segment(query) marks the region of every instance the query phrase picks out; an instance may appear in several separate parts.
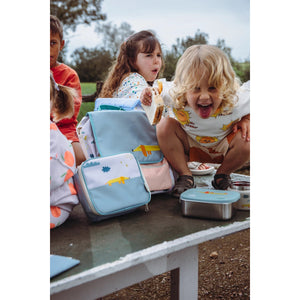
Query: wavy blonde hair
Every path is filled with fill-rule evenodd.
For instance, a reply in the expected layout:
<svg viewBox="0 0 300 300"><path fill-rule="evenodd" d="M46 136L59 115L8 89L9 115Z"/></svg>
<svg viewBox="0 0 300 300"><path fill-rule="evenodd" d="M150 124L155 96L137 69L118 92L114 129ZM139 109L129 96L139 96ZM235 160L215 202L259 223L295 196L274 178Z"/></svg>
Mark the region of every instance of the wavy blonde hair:
<svg viewBox="0 0 300 300"><path fill-rule="evenodd" d="M132 72L137 72L136 64L137 55L140 53L150 53L154 51L157 44L159 47L162 56L161 46L158 40L154 34L150 31L145 31L145 30L134 34L129 37L126 41L122 43L120 47L118 56L116 60L111 67L108 75L100 92L99 97L110 98L118 87L119 87L123 79L127 76ZM163 72L164 67L163 56L162 59L162 66L160 71L157 77Z"/></svg>
<svg viewBox="0 0 300 300"><path fill-rule="evenodd" d="M217 47L209 45L194 45L186 49L186 50L177 63L174 80L174 88L170 91L176 108L181 110L187 103L186 92L191 90L197 87L202 76L207 72L209 76L208 83L218 89L219 89L222 100L220 107L222 113L229 113L235 105L236 93L240 85L240 81L236 76L234 71L226 54L222 50Z"/></svg>

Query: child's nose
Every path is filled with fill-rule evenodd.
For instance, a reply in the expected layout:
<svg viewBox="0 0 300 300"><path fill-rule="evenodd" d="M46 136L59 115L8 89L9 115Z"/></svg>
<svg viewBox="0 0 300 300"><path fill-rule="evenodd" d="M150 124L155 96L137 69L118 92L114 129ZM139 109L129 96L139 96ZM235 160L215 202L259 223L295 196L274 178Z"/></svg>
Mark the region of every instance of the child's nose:
<svg viewBox="0 0 300 300"><path fill-rule="evenodd" d="M204 100L209 99L209 95L208 91L202 90L200 93L199 99L200 98L202 100Z"/></svg>

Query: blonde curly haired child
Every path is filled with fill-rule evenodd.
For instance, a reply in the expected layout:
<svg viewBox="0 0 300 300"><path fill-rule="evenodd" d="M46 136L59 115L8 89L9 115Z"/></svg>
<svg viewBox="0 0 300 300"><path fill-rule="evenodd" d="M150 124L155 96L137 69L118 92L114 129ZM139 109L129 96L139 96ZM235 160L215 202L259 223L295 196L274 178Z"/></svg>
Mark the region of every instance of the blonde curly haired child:
<svg viewBox="0 0 300 300"><path fill-rule="evenodd" d="M226 54L217 47L209 45L194 45L187 49L177 63L173 84L164 86L162 96L165 102L169 104L168 117L163 118L157 127L157 136L161 150L171 165L175 169L179 176L173 191L174 196L179 197L182 192L195 186L191 171L188 167L187 161L194 161L221 164L216 173L212 185L217 189L227 189L231 184L230 174L248 162L250 158L250 82L241 86ZM143 104L147 103L146 99L141 99Z"/></svg>
<svg viewBox="0 0 300 300"><path fill-rule="evenodd" d="M224 113L229 113L233 108L236 101L236 94L240 86L240 81L236 76L228 59L224 52L220 49L216 47L208 45L194 45L187 49L177 66L176 71L176 75L174 79L174 87L171 93L172 99L174 99L175 107L178 109L183 109L187 104L186 92L197 88L202 77L204 76L203 69L207 70L208 74L208 81L210 85L219 90L219 97L222 98L219 108Z"/></svg>

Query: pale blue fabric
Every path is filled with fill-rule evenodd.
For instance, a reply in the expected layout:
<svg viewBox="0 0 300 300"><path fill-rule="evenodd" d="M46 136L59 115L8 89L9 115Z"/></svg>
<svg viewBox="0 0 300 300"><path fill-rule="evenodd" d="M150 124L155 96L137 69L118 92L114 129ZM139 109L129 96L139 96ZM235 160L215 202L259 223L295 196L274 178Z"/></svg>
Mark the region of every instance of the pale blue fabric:
<svg viewBox="0 0 300 300"><path fill-rule="evenodd" d="M133 154L137 159L140 164L156 163L161 161L163 158L163 153L159 150L152 150L151 146L158 146L158 143L156 135L156 127L150 124L144 111L125 111L105 110L103 111L99 111L89 112L88 115L90 119L93 132L97 148L100 156L108 156L128 152ZM141 145L146 147L149 151L146 154L139 149Z"/></svg>

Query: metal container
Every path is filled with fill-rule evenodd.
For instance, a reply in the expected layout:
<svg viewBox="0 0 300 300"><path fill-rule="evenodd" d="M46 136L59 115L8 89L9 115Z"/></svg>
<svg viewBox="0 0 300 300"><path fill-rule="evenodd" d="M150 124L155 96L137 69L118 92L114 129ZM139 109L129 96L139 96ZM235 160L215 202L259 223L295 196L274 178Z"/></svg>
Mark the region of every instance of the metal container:
<svg viewBox="0 0 300 300"><path fill-rule="evenodd" d="M235 212L235 208L233 204L238 201L240 197L239 193L235 191L219 190L208 189L202 188L193 188L195 189L190 189L182 193L180 197L181 202L182 214L185 216L197 217L202 218L224 220L228 220L233 216Z"/></svg>
<svg viewBox="0 0 300 300"><path fill-rule="evenodd" d="M240 200L239 200L235 203L235 207L239 210L250 210L250 182L248 181L233 181L231 185L229 190L234 191L236 191L240 193Z"/></svg>

